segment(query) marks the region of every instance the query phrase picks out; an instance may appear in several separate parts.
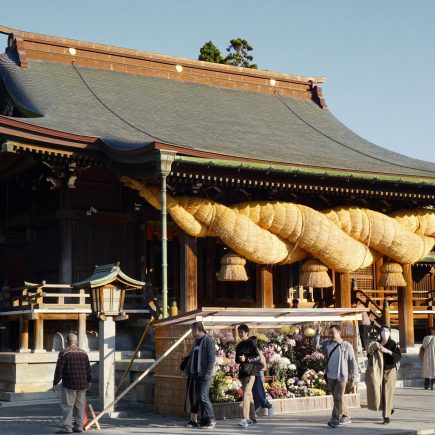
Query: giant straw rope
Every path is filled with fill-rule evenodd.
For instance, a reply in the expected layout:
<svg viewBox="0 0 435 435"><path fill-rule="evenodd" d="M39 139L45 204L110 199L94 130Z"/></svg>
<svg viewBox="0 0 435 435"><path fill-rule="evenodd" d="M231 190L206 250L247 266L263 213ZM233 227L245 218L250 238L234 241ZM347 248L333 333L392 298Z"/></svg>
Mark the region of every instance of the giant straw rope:
<svg viewBox="0 0 435 435"><path fill-rule="evenodd" d="M371 265L377 256L385 255L401 263L413 263L425 257L431 250L434 245L435 225L435 212L431 210L404 211L395 213L394 218L372 210L354 207L342 207L320 212L306 206L287 202L267 201L258 202L252 201L245 202L229 207L207 199L187 196L175 197L167 194L167 210L176 224L188 234L194 237L215 236L238 254L253 262L264 264L288 264L300 261L309 255L316 257L330 268L338 272L349 272ZM145 185L138 181L125 176L120 179L125 185L135 190L156 209L161 210L160 191L157 187Z"/></svg>

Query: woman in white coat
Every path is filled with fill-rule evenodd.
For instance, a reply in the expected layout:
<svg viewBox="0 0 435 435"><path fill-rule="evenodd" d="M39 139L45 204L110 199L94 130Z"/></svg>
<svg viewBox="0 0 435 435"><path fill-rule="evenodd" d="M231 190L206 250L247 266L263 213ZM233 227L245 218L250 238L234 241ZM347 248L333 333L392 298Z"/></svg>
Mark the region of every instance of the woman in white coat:
<svg viewBox="0 0 435 435"><path fill-rule="evenodd" d="M424 380L424 389L429 389L429 386L433 391L435 382L435 327L429 327L429 335L425 336L423 340L422 346L425 350L423 360L423 369L422 373Z"/></svg>

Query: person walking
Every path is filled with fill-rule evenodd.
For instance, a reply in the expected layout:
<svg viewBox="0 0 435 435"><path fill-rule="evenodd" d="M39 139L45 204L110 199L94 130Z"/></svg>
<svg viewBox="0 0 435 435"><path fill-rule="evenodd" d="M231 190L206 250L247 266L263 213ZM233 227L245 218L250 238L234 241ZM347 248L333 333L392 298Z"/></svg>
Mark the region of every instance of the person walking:
<svg viewBox="0 0 435 435"><path fill-rule="evenodd" d="M423 340L422 347L424 349L423 362L423 368L422 373L424 380L424 389L429 389L429 386L433 391L435 382L435 327L429 327L429 335L425 336Z"/></svg>
<svg viewBox="0 0 435 435"><path fill-rule="evenodd" d="M243 396L243 417L238 424L243 427L256 423L256 418L253 397L253 392L252 392L256 377L259 373L261 368L261 361L258 349L249 337L249 327L242 323L237 329L239 337L241 340L236 348L236 356L235 360L239 365L239 378L242 384Z"/></svg>
<svg viewBox="0 0 435 435"><path fill-rule="evenodd" d="M267 400L264 388L264 378L265 380L264 372L266 368L266 360L263 354L258 347L258 341L256 336L253 336L250 338L253 345L257 350L260 357L259 368L258 366L259 371L258 375L255 376L255 380L252 391L253 395L255 412L256 413L262 409L268 409L268 418L272 418L274 413L274 409L272 404Z"/></svg>
<svg viewBox="0 0 435 435"><path fill-rule="evenodd" d="M337 325L331 325L329 329L329 339L320 342L321 327L319 323L314 340L315 347L321 349L325 355L326 363L325 372L327 376L329 389L331 390L334 404L330 421L326 424L331 427L335 428L339 426L351 423L351 417L344 400L345 389L348 382L351 389L359 380L359 371L353 348L351 344L341 338L340 327Z"/></svg>
<svg viewBox="0 0 435 435"><path fill-rule="evenodd" d="M59 352L53 382L53 391L62 379L61 411L62 417L62 423L60 428L55 434L62 434L76 432L82 432L83 427L86 392L90 387L92 380L89 358L86 352L78 347L78 338L76 334L70 333L67 337L67 347L63 350Z"/></svg>
<svg viewBox="0 0 435 435"><path fill-rule="evenodd" d="M215 427L216 423L212 406L209 395L210 388L214 372L216 348L213 341L204 328L202 322L194 322L191 327L191 331L192 335L195 339L190 356L187 361L184 371L188 378L188 396L190 404L191 418L186 427L197 427L209 429ZM196 417L198 414L201 409L201 417L198 423Z"/></svg>
<svg viewBox="0 0 435 435"><path fill-rule="evenodd" d="M395 341L391 339L391 331L389 326L383 325L380 332L380 339L369 344L367 351L369 358L368 368L366 374L367 397L368 409L377 411L382 409L383 424L389 424L391 415L395 412L393 403L397 373L397 365L401 358L400 348Z"/></svg>

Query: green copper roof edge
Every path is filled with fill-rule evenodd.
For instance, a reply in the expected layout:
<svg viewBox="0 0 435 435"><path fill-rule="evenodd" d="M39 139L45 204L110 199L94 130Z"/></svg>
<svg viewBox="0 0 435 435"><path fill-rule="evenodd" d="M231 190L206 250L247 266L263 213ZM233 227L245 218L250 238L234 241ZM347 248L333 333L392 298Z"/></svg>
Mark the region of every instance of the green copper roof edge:
<svg viewBox="0 0 435 435"><path fill-rule="evenodd" d="M291 166L275 164L268 164L248 162L234 160L212 159L214 160L195 157L177 155L175 160L196 165L203 166L227 168L232 168L248 170L268 171L270 172L292 174L321 176L326 177L337 177L355 180L370 181L378 181L390 183L401 183L431 186L435 186L435 180L423 178L417 178L406 176L384 175L369 173L371 174L359 173L354 171L350 172L327 169L303 168L296 166Z"/></svg>
<svg viewBox="0 0 435 435"><path fill-rule="evenodd" d="M85 280L72 284L73 287L77 287L88 286L92 288L99 287L107 284L114 281L118 277L128 282L133 286L137 286L139 288L144 286L146 283L132 278L128 276L121 270L119 266L113 266L112 271L100 277L97 275L101 275L102 271L98 271L98 266L92 275ZM102 267L111 266L109 265L103 265Z"/></svg>

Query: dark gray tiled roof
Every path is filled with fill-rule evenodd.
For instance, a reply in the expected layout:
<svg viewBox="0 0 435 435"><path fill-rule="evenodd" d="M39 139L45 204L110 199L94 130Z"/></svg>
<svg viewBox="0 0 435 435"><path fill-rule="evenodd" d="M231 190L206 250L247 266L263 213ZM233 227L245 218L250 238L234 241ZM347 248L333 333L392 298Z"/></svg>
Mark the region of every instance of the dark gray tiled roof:
<svg viewBox="0 0 435 435"><path fill-rule="evenodd" d="M5 54L0 56L0 75L15 102L30 113L38 116L19 120L31 124L65 132L101 138L106 151L110 151L112 156L125 151L137 151L154 141L181 146L188 150L193 149L248 159L290 164L378 173L430 177L435 177L435 164L410 158L375 145L358 136L342 124L330 113L323 110L312 101L245 91L227 89L172 80L154 78L49 62L30 60L28 69L21 69Z"/></svg>

